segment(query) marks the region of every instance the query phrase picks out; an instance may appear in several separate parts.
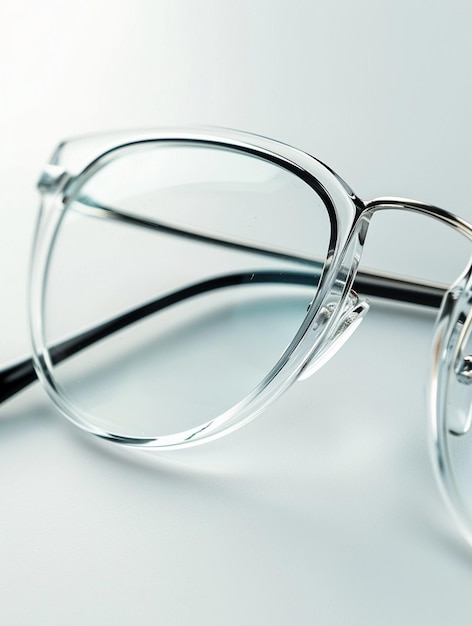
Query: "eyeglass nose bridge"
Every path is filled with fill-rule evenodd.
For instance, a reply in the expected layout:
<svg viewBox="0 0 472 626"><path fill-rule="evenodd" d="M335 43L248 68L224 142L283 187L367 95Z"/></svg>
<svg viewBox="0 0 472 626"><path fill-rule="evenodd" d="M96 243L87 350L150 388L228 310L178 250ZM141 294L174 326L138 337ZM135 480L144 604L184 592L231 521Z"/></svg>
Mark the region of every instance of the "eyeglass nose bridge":
<svg viewBox="0 0 472 626"><path fill-rule="evenodd" d="M341 347L347 341L363 320L370 306L368 300L361 300L357 293L351 289L345 305L343 313L321 349L316 351L304 367L299 375L298 380L304 380L308 378L322 367ZM326 323L336 310L337 304L333 303L321 308L317 316L319 323Z"/></svg>

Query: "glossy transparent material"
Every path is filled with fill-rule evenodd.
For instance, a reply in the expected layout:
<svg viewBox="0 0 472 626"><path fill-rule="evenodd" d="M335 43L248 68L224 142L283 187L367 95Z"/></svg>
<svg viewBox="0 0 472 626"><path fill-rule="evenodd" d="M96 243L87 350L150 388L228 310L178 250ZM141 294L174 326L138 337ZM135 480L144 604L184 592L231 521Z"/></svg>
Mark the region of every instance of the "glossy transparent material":
<svg viewBox="0 0 472 626"><path fill-rule="evenodd" d="M136 445L173 447L190 444L220 435L250 420L322 355L333 352L342 342L340 338L367 309L355 296L349 297L360 239L346 228L343 235L335 225L352 222L357 208L345 184L315 159L277 142L226 131L216 135L165 133L155 139L135 140L105 152L74 178L61 173L61 158L74 151L64 143L41 180L44 201L37 231L32 278L32 328L38 372L51 396L69 418L99 436ZM65 360L61 355L72 340L77 348ZM332 261L341 255L347 259L347 266ZM87 340L98 329L93 341Z"/></svg>

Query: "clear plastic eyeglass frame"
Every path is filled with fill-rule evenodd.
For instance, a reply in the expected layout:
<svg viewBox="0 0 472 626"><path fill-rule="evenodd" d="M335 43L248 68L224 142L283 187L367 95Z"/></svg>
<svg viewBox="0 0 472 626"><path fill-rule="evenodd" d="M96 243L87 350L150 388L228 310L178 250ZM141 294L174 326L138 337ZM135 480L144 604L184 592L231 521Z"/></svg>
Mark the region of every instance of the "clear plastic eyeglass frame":
<svg viewBox="0 0 472 626"><path fill-rule="evenodd" d="M459 437L470 429L472 418L471 404L461 399L461 391L472 383L472 356L468 355L467 344L472 333L472 262L450 288L370 271L357 271L371 218L376 211L393 210L411 211L431 217L472 240L472 225L445 210L413 200L386 197L364 202L329 168L308 154L270 139L226 129L205 129L107 134L61 143L38 182L42 200L33 247L30 286L30 320L33 358L5 368L0 373L0 402L6 400L38 378L58 409L76 425L97 436L118 443L143 448L180 448L215 439L236 429L253 419L294 382L312 374L340 347L361 321L368 309L368 303L356 293L438 308L439 312L433 345L429 402L432 459L441 489L467 541L472 545L472 518L461 496L452 466L448 441L451 435ZM45 279L53 243L65 208L77 197L85 183L107 164L131 152L162 144L174 146L201 146L249 155L288 171L306 183L321 199L329 219L330 235L326 259L296 257L296 261L318 270L317 290L300 328L273 368L248 395L222 414L195 428L170 435L137 437L100 428L87 414L71 404L55 380L53 366L139 319L196 294L233 284L234 277L223 276L176 291L144 308L137 308L52 347L47 345L44 330ZM87 208L102 217L159 230L169 228L164 225L133 217L112 207L92 206ZM242 249L249 247L247 243L201 231L184 231L184 236L217 245ZM268 247L263 253L276 258L290 256L283 250ZM305 280L301 274L287 278L296 282ZM260 280L277 280L265 274Z"/></svg>

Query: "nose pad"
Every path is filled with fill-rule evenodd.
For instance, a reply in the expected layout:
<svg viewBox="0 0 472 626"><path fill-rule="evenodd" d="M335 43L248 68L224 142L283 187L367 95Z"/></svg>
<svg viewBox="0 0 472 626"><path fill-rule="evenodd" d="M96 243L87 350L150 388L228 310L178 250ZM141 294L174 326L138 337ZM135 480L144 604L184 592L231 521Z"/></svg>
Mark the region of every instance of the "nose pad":
<svg viewBox="0 0 472 626"><path fill-rule="evenodd" d="M351 290L342 314L337 324L329 336L323 348L315 353L302 370L297 380L305 380L323 366L339 349L346 342L362 321L370 306L368 301L360 299L357 293ZM318 314L319 317L324 317L328 319L333 315L337 305L333 304L322 308Z"/></svg>
<svg viewBox="0 0 472 626"><path fill-rule="evenodd" d="M470 349L470 330L469 333L467 351L464 356L464 347L459 351L453 373L451 372L447 397L448 431L457 436L466 434L470 431L472 424L472 356L467 353Z"/></svg>
<svg viewBox="0 0 472 626"><path fill-rule="evenodd" d="M439 460L440 471L449 462L444 458L445 442L443 428L450 434L456 436L467 435L472 429L472 261L463 273L444 295L438 317L433 351L432 396L433 423L436 430L433 434L435 445L437 444L435 462Z"/></svg>

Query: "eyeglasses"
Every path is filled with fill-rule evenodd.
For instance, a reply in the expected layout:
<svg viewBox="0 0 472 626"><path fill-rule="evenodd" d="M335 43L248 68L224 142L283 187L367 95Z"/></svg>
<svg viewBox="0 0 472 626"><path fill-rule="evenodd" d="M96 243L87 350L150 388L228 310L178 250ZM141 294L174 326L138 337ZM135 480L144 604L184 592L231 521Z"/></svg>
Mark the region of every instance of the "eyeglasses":
<svg viewBox="0 0 472 626"><path fill-rule="evenodd" d="M333 171L306 153L266 138L227 130L100 135L61 143L38 181L42 199L32 254L29 307L33 359L14 364L0 372L0 401L4 401L39 378L57 408L77 426L103 439L142 448L179 448L215 439L251 421L295 381L310 376L336 352L364 318L369 306L364 295L440 308L432 352L431 386L429 395L432 457L441 488L467 540L472 544L472 523L464 492L460 487L452 456L471 431L472 335L472 264L450 288L430 282L415 281L375 271L357 271L371 217L378 211L393 209L429 215L472 240L472 225L439 208L411 200L386 197L363 203Z"/></svg>

